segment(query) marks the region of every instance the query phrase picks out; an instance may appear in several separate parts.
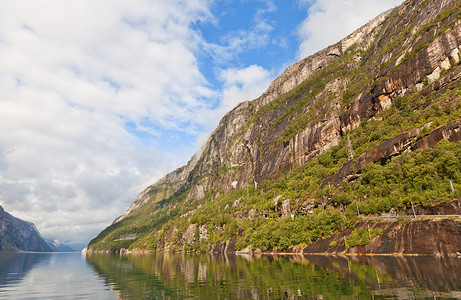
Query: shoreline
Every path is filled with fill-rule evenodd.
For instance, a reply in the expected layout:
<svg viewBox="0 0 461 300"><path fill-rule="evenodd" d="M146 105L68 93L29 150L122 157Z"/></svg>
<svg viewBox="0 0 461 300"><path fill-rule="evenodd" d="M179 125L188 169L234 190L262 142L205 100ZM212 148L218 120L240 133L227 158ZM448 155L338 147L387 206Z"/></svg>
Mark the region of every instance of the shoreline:
<svg viewBox="0 0 461 300"><path fill-rule="evenodd" d="M184 251L164 251L142 250L134 250L130 251L122 248L123 251L97 250L97 251L82 251L81 253L86 255L97 254L108 254L131 255L163 254L183 254L194 255L198 254L225 255L229 254L233 255L266 256L328 256L334 257L338 256L343 257L354 257L363 256L372 257L379 256L402 257L425 257L423 256L432 257L454 257L461 258L461 253L327 253L315 253L293 252L261 252L257 251L249 252L243 252L239 251L233 252L206 252Z"/></svg>
<svg viewBox="0 0 461 300"><path fill-rule="evenodd" d="M108 253L131 254L172 253L211 253L220 254L225 253L259 255L305 255L328 256L432 256L461 257L461 221L459 217L453 218L446 215L439 215L435 218L409 218L404 221L398 218L394 220L361 219L356 223L354 228L349 228L318 240L308 245L304 244L294 245L284 250L269 250L253 249L249 246L238 251L235 238L215 244L209 244L206 251L199 251L191 250L187 251L171 249L171 245L163 245L161 250L149 250L137 248L131 250L124 248L116 250L88 250L88 247L82 249L81 253ZM361 229L369 239L365 244L361 240L351 245L350 242L352 234ZM377 235L371 235L369 230L378 231ZM457 199L456 203L461 206L461 199Z"/></svg>

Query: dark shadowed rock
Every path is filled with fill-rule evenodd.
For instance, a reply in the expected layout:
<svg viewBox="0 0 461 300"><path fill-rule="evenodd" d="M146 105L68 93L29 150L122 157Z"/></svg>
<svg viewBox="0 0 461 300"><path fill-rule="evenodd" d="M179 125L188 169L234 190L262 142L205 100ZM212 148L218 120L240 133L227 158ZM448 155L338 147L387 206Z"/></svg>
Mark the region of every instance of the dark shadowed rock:
<svg viewBox="0 0 461 300"><path fill-rule="evenodd" d="M43 252L52 252L54 251L41 236L40 234L33 224L14 217L8 213L0 206L0 241L16 249L24 251ZM3 243L3 252L7 249Z"/></svg>

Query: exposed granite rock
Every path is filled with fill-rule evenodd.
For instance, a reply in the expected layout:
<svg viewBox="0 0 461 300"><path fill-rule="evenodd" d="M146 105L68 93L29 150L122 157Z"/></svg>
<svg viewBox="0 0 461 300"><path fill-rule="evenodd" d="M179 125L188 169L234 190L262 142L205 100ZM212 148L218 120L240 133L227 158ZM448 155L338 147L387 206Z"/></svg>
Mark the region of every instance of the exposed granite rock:
<svg viewBox="0 0 461 300"><path fill-rule="evenodd" d="M417 141L413 147L412 146L413 150L417 149L432 148L441 140L446 140L450 142L456 142L461 141L461 120L459 121L455 121L439 127L432 131L429 135L425 136Z"/></svg>
<svg viewBox="0 0 461 300"><path fill-rule="evenodd" d="M205 178L204 178L192 186L190 191L186 199L187 201L192 200L196 200L205 197L205 190L207 186L208 181L208 177L207 177Z"/></svg>
<svg viewBox="0 0 461 300"><path fill-rule="evenodd" d="M202 240L207 240L208 238L208 224L205 224L199 227L199 238L200 240L204 239Z"/></svg>
<svg viewBox="0 0 461 300"><path fill-rule="evenodd" d="M191 245L195 240L196 232L198 228L198 224L190 224L185 232L183 236L183 240L186 245Z"/></svg>
<svg viewBox="0 0 461 300"><path fill-rule="evenodd" d="M424 207L420 205L414 205L414 213L417 215L461 215L461 199L457 199L449 202L439 204L432 206ZM413 215L413 208L405 208L404 213L409 216Z"/></svg>
<svg viewBox="0 0 461 300"><path fill-rule="evenodd" d="M416 138L423 128L421 128L412 130L385 141L373 149L361 155L358 159L350 161L343 165L339 171L324 180L321 185L321 188L329 184L333 184L338 185L350 175L357 173L359 173L363 166L369 163L389 158L395 155L397 155L407 150L411 150L422 149L430 147L434 147L437 143L443 139L452 142L461 141L461 121L454 121L435 129L428 135L418 140Z"/></svg>
<svg viewBox="0 0 461 300"><path fill-rule="evenodd" d="M436 219L432 220L411 220L405 224L398 221L364 222L358 224L356 228L366 228L368 227L372 229L380 228L384 233L373 238L369 244L361 246L357 246L347 249L345 243L352 230L350 229L332 237L318 241L310 245L303 250L303 254L337 254L341 253L362 254L399 254L408 255L417 254L421 255L428 254L432 255L436 254L455 255L461 252L461 221L449 219ZM332 248L332 242L336 242Z"/></svg>
<svg viewBox="0 0 461 300"><path fill-rule="evenodd" d="M440 217L426 217L412 218L413 214L413 208L408 208L402 209L405 217L399 218L383 218L370 221L363 221L356 226L356 228L374 229L381 228L382 234L373 238L369 244L361 246L357 246L347 249L345 243L353 229L348 229L338 234L316 242L310 245L302 251L306 254L310 253L341 254L351 253L356 254L431 254L456 255L461 252L461 218L444 218L443 215L461 215L461 199L457 199L447 203L443 203L428 207L422 207L420 204L414 207L417 216L424 215L440 215Z"/></svg>
<svg viewBox="0 0 461 300"><path fill-rule="evenodd" d="M378 112L389 107L392 100L399 95L403 95L409 90L420 87L425 80L431 83L439 79L442 72L452 67L450 60L455 62L459 61L459 53L461 42L461 20L458 20L451 29L438 36L432 41L421 51L403 63L401 63L403 57L414 48L411 47L400 57L381 72L382 77L388 76L389 80L379 81L373 88L365 87L370 90L365 90L349 105L347 111L340 116L342 131L356 129L362 120L366 120L372 117ZM443 1L447 3L438 3L434 2L424 7L425 12L419 12L418 15L426 14L431 15L439 11L442 5L447 5L452 1ZM418 7L410 1L401 6L400 10L405 10L407 6L412 5ZM424 40L419 40L414 42L414 46L424 42ZM421 27L426 23L421 21L420 25ZM399 46L401 47L405 46L405 42Z"/></svg>
<svg viewBox="0 0 461 300"><path fill-rule="evenodd" d="M248 217L251 221L252 220L257 216L257 213L256 209L250 209L248 213Z"/></svg>
<svg viewBox="0 0 461 300"><path fill-rule="evenodd" d="M414 254L454 254L461 251L461 222L455 220L444 219L440 220L425 220L410 222L402 226L397 221L384 229L383 234L377 237L368 245L357 247L357 253L391 253Z"/></svg>
<svg viewBox="0 0 461 300"><path fill-rule="evenodd" d="M289 157L289 165L303 165L309 160L338 144L341 139L339 118L333 114L327 114L322 120L297 133L290 141L288 151L291 155Z"/></svg>
<svg viewBox="0 0 461 300"><path fill-rule="evenodd" d="M238 208L240 205L240 200L242 199L237 199L237 201L236 199L232 205L232 208Z"/></svg>
<svg viewBox="0 0 461 300"><path fill-rule="evenodd" d="M271 200L271 202L275 208L276 207L279 205L281 199L282 201L283 197L284 196L280 195Z"/></svg>
<svg viewBox="0 0 461 300"><path fill-rule="evenodd" d="M281 209L282 217L283 218L289 217L291 214L291 208L290 201L289 199L285 199L282 203Z"/></svg>
<svg viewBox="0 0 461 300"><path fill-rule="evenodd" d="M222 242L218 242L215 244L213 244L211 248L208 252L213 253L234 253L237 251L237 247L236 244L237 240L234 236L234 238L232 238L228 241Z"/></svg>
<svg viewBox="0 0 461 300"><path fill-rule="evenodd" d="M260 97L258 105L262 106L267 104L283 94L287 92L311 76L320 69L324 68L341 57L345 51L354 45L364 50L369 46L373 39L373 35L372 32L375 32L377 28L379 28L391 11L390 10L378 16L339 42L304 59L288 67L285 72L275 79L270 85L267 91Z"/></svg>

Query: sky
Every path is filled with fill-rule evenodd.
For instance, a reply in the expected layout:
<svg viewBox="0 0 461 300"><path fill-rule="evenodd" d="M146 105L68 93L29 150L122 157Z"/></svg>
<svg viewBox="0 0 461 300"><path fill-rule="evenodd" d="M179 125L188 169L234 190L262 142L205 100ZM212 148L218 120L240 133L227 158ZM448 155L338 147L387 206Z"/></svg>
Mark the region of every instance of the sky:
<svg viewBox="0 0 461 300"><path fill-rule="evenodd" d="M125 211L137 194L169 172L185 164L206 140L225 113L241 102L257 98L289 65L338 41L382 12L400 4L400 0L92 0L1 0L0 5L0 205L14 216L34 223L43 236L57 242L78 245L85 244Z"/></svg>

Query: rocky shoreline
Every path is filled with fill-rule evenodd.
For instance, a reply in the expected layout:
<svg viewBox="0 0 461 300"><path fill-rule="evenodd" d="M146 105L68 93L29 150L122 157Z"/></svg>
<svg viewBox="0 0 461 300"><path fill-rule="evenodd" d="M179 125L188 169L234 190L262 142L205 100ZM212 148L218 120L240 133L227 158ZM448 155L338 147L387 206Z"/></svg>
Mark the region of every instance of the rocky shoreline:
<svg viewBox="0 0 461 300"><path fill-rule="evenodd" d="M270 250L266 251L248 248L238 251L235 238L225 242L215 244L205 253L229 253L259 255L368 255L394 256L398 255L409 256L456 256L461 257L461 217L425 217L409 218L397 217L391 220L375 219L359 221L355 229L348 229L306 246L300 245L289 248L283 251ZM179 253L201 253L194 251L182 251L162 250L158 251L138 249L130 250L121 248L118 252L103 250L97 251L84 248L81 253L149 254L158 252ZM365 229L366 235L370 232L382 232L370 239L369 243L362 245L348 246L353 230Z"/></svg>

